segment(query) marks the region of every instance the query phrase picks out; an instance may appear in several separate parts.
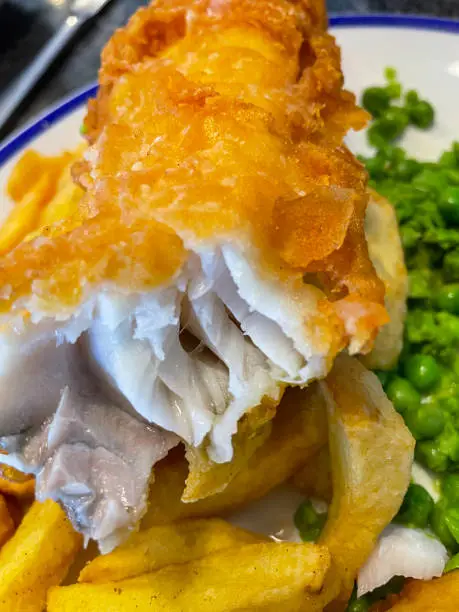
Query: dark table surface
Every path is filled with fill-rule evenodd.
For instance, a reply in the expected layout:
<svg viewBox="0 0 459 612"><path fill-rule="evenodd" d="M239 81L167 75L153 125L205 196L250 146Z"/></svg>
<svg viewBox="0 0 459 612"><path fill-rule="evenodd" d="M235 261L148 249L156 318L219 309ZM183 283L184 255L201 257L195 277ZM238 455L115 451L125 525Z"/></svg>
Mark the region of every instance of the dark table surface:
<svg viewBox="0 0 459 612"><path fill-rule="evenodd" d="M76 38L59 58L46 76L40 83L0 136L0 140L9 132L19 127L45 108L71 92L96 80L101 49L115 29L124 24L138 6L145 4L147 0L112 0L108 6L79 32ZM0 0L0 92L4 92L7 86L29 62L64 20L68 9L68 0ZM459 0L328 0L329 12L342 13L401 12L459 18Z"/></svg>

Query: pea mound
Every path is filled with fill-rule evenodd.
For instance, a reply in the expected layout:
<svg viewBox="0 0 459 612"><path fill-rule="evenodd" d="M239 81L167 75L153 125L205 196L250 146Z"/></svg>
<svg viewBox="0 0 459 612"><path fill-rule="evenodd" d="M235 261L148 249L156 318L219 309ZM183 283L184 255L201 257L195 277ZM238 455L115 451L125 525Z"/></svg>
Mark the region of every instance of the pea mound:
<svg viewBox="0 0 459 612"><path fill-rule="evenodd" d="M416 439L416 460L439 476L441 496L436 505L426 490L414 483L410 487L395 521L414 527L431 529L453 554L459 552L459 143L455 142L433 163L411 158L398 142L408 129L428 129L434 123L435 113L432 105L413 90L404 92L394 69L386 69L386 84L380 87L370 87L363 93L362 104L374 118L367 132L369 142L375 151L371 157L360 157L369 172L371 187L384 196L394 205L398 218L409 276L409 298L403 350L396 368L392 372L377 372L389 397ZM446 571L459 567L459 553L447 564Z"/></svg>

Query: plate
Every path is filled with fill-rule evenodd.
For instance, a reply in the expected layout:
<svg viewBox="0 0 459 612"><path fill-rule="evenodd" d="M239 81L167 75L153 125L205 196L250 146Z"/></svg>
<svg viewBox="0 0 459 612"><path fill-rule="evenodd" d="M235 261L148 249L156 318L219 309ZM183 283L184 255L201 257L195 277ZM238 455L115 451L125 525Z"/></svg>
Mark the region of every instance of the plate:
<svg viewBox="0 0 459 612"><path fill-rule="evenodd" d="M389 65L396 69L403 84L407 87L416 89L433 104L437 112L436 126L427 132L408 132L404 145L414 156L433 159L456 137L459 141L459 21L395 15L372 15L368 16L337 16L331 18L331 29L342 49L343 65L346 87L359 95L366 86L382 83L384 69ZM85 101L96 93L96 86L92 85L77 92L48 111L17 133L5 144L0 146L0 221L10 211L11 203L5 193L6 181L15 162L25 148L33 147L45 154L56 154L65 149L73 149L80 142L79 128L85 113ZM230 517L235 523L267 534L280 539L298 539L291 519L300 499L299 494L284 486L246 509ZM355 133L348 136L348 143L355 152L366 152L365 133Z"/></svg>

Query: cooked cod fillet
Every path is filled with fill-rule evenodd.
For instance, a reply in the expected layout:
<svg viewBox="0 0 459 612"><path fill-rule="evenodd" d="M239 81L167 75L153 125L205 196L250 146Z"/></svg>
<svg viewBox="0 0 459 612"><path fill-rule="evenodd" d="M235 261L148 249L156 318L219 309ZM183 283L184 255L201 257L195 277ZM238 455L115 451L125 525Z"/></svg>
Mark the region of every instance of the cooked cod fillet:
<svg viewBox="0 0 459 612"><path fill-rule="evenodd" d="M0 259L2 321L0 387L4 399L0 422L1 441L11 463L37 475L37 494L61 500L77 528L108 551L125 528L133 528L144 508L144 494L152 465L180 442L206 453L216 464L232 461L232 440L241 419L257 409L261 424L272 417L287 385L303 386L327 374L337 353L345 349L353 354L369 350L380 326L385 323L384 290L370 260L363 230L367 202L365 170L342 143L347 129L363 127L367 116L343 88L339 50L326 32L323 2L312 0L160 0L137 12L125 28L116 32L103 53L98 97L90 102L86 124L89 146L83 160L74 167L74 175L86 193L76 213L44 228L39 236L23 242Z"/></svg>

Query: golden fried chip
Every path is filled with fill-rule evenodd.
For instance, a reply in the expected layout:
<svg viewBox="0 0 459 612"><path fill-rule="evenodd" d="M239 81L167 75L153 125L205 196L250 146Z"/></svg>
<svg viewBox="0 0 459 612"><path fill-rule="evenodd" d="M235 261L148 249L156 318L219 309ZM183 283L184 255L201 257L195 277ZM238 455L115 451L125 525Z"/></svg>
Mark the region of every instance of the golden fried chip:
<svg viewBox="0 0 459 612"><path fill-rule="evenodd" d="M329 449L327 444L314 455L307 462L292 478L292 484L308 497L312 497L329 502L331 501L333 491L331 470Z"/></svg>
<svg viewBox="0 0 459 612"><path fill-rule="evenodd" d="M391 319L379 332L371 352L362 358L363 363L370 369L391 369L395 364L402 348L404 324L406 313L406 304L408 289L408 281L407 272L404 261L404 255L395 211L390 203L371 189L365 220L365 231L370 257L378 275L385 285L385 305Z"/></svg>
<svg viewBox="0 0 459 612"><path fill-rule="evenodd" d="M182 502L191 502L220 493L236 475L240 471L245 468L249 459L259 447L263 445L272 432L272 419L276 411L276 403L264 400L261 405L250 411L243 417L238 425L238 432L232 437L233 457L230 462L222 463L216 463L209 459L206 448L200 447L187 446L186 456L189 466L189 472L186 482L185 490L182 495Z"/></svg>
<svg viewBox="0 0 459 612"><path fill-rule="evenodd" d="M35 501L14 535L0 550L0 609L4 612L42 612L45 603L47 590L52 586L57 585L62 581L82 544L82 537L75 532L62 509L54 501L48 501L43 504Z"/></svg>
<svg viewBox="0 0 459 612"><path fill-rule="evenodd" d="M366 369L358 360L343 354L336 360L334 367L325 381L320 383L326 399L329 419L329 440L333 485L333 496L328 519L319 541L329 548L342 583L342 598L346 601L352 589L356 575L375 545L377 538L399 509L410 480L414 446L414 441L403 421L385 395L377 377Z"/></svg>
<svg viewBox="0 0 459 612"><path fill-rule="evenodd" d="M240 471L222 492L194 503L183 503L181 499L187 474L187 463L179 453L172 453L155 468L155 480L150 489L150 504L142 523L143 528L158 524L162 524L187 517L214 516L259 498L289 478L320 448L326 443L327 435L326 406L323 397L315 384L305 390L295 389L287 389L273 421L272 433L266 441L250 458L245 469Z"/></svg>
<svg viewBox="0 0 459 612"><path fill-rule="evenodd" d="M261 537L234 526L221 519L194 519L163 526L156 526L132 535L126 543L118 547L110 554L98 556L83 569L79 577L79 582L105 582L123 580L154 571L166 566L195 560L224 549L259 542Z"/></svg>
<svg viewBox="0 0 459 612"><path fill-rule="evenodd" d="M308 544L280 544L270 542L250 545L218 552L202 559L181 565L170 566L153 573L115 583L85 584L51 589L48 599L48 612L92 612L104 610L130 612L156 611L181 612L185 610L205 612L227 612L267 605L277 605L280 611L284 602L301 593L320 591L329 568L330 558L326 547Z"/></svg>

